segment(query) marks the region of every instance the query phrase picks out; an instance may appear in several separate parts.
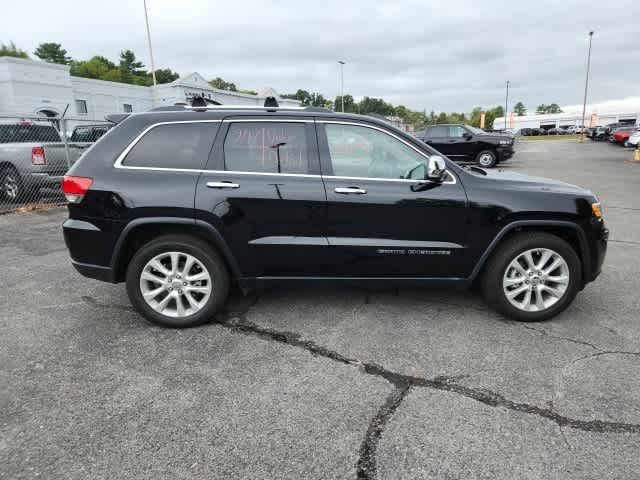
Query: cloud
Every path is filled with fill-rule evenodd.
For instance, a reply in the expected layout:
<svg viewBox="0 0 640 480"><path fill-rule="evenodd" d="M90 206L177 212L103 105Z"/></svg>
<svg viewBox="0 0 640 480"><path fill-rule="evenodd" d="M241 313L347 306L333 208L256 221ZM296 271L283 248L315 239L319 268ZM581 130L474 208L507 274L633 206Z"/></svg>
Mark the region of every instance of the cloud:
<svg viewBox="0 0 640 480"><path fill-rule="evenodd" d="M505 80L510 80L512 101L523 101L531 111L540 103L576 104L581 101L585 69L588 30L594 29L590 102L640 95L640 28L636 25L640 14L640 3L634 0L621 0L607 4L606 8L588 8L579 0L524 2L503 1L486 3L469 0L447 3L406 0L393 2L329 0L322 2L279 1L263 2L245 0L232 2L148 0L156 65L184 72L197 71L208 77L220 76L243 88L258 90L268 85L283 93L302 88L332 97L340 93L338 59L345 60L345 90L356 97L375 96L416 109L458 111L470 111L475 105L488 106L503 104ZM32 52L41 41L61 42L74 58L87 58L97 53L115 59L119 51L130 47L148 65L142 1L79 2L68 0L36 3L37 15L30 14L17 2L3 6L3 42L11 41Z"/></svg>

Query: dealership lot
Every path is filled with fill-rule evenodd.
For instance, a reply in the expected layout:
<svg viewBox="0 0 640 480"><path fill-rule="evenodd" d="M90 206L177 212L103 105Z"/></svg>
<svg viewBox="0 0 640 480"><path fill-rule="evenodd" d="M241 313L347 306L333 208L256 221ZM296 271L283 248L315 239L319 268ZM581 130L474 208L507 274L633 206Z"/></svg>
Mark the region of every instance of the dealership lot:
<svg viewBox="0 0 640 480"><path fill-rule="evenodd" d="M477 294L420 289L374 290L331 288L281 288L233 299L216 324L177 332L148 325L130 308L123 285L107 285L82 278L71 268L60 230L65 210L0 216L0 256L4 265L0 279L0 478L293 478L633 478L640 468L640 276L640 164L630 163L631 152L601 143L562 141L520 141L514 158L503 165L505 169L556 178L591 188L600 198L612 237L603 275L583 291L565 313L548 323L522 324L506 320L487 308Z"/></svg>

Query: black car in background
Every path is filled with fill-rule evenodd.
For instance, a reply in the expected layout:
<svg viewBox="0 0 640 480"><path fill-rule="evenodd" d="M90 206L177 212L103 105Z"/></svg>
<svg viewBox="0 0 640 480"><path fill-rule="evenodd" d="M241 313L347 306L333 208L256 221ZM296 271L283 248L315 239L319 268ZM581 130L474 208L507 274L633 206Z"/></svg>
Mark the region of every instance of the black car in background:
<svg viewBox="0 0 640 480"><path fill-rule="evenodd" d="M482 130L468 125L452 124L440 124L431 126L416 134L416 137L423 141L454 161L474 162L485 168L493 168L497 163L509 159L514 153L514 136L507 133L488 133Z"/></svg>
<svg viewBox="0 0 640 480"><path fill-rule="evenodd" d="M74 267L85 276L111 282L126 282L131 303L150 320L165 326L182 327L208 322L222 308L232 284L243 290L285 282L399 286L481 286L488 302L506 316L527 321L548 319L566 308L583 287L599 275L605 254L608 235L597 198L589 191L562 182L473 166L461 167L426 144L387 123L364 116L306 109L224 107L182 108L126 116L73 166L62 182L70 213L62 228ZM464 142L480 142L484 134L472 132ZM506 137L497 137L487 148L499 148Z"/></svg>

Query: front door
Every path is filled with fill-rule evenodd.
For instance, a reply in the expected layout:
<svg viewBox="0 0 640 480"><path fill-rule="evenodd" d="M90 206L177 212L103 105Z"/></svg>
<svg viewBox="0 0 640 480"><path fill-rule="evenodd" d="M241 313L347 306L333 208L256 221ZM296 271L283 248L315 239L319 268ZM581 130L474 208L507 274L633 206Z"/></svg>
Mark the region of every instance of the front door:
<svg viewBox="0 0 640 480"><path fill-rule="evenodd" d="M320 276L325 274L327 243L325 234L326 222L326 197L320 174L315 131L313 120L287 119L267 119L263 117L225 119L207 167L199 179L195 200L196 218L207 221L216 227L231 248L245 277L304 276Z"/></svg>
<svg viewBox="0 0 640 480"><path fill-rule="evenodd" d="M352 277L460 277L463 273L464 244L467 200L464 189L454 174L449 172L446 181L440 184L424 184L424 178L429 154L390 130L364 122L318 121L318 135L323 176L327 194L327 237L329 245L329 274L333 276Z"/></svg>

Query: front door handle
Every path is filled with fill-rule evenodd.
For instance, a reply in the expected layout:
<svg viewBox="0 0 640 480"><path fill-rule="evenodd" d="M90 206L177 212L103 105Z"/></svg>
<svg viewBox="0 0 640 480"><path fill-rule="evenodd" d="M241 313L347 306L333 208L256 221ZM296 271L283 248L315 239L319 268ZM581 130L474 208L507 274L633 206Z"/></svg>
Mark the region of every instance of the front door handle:
<svg viewBox="0 0 640 480"><path fill-rule="evenodd" d="M360 194L358 195L366 194L366 190L356 186L352 186L348 187L339 187L334 189L335 192L341 194Z"/></svg>
<svg viewBox="0 0 640 480"><path fill-rule="evenodd" d="M239 188L240 185L238 183L234 183L230 181L221 181L217 182L215 181L211 181L206 183L207 188L233 188L231 189Z"/></svg>

